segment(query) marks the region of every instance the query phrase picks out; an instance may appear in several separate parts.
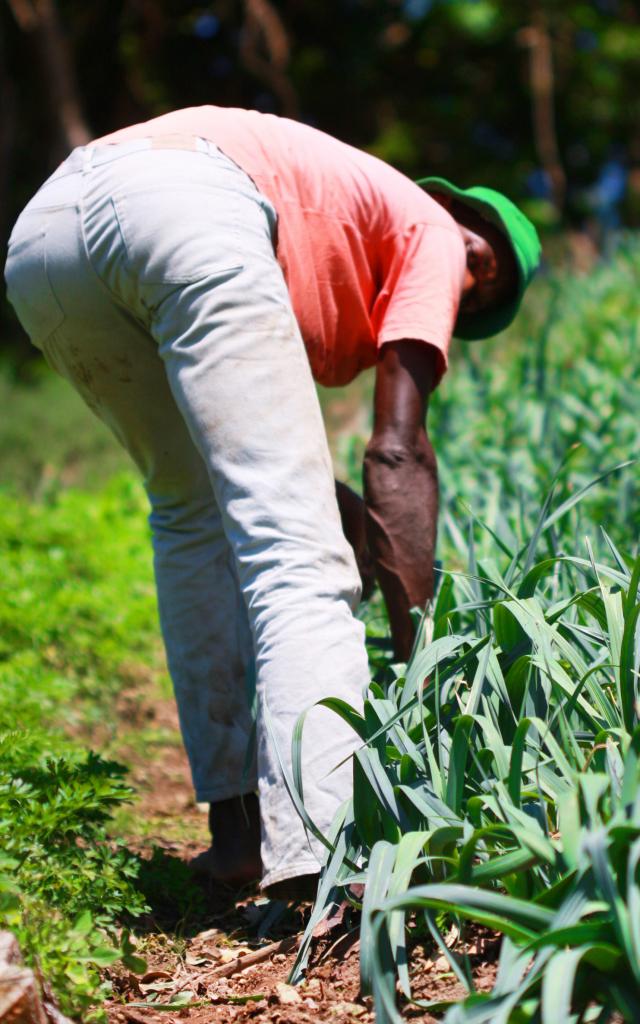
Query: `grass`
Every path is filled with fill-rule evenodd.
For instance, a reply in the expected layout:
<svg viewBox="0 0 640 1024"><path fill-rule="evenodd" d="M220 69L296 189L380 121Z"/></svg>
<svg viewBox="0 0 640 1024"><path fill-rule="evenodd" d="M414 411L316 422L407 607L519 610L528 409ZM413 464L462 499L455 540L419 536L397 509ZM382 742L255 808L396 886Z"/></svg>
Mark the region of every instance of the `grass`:
<svg viewBox="0 0 640 1024"><path fill-rule="evenodd" d="M44 502L29 502L5 493L0 504L0 527L3 585L0 595L0 727L30 729L44 726L51 737L76 730L108 729L114 725L113 697L121 686L127 662L158 663L157 620L143 497L138 485L130 478L116 478L97 495L90 496L68 489Z"/></svg>
<svg viewBox="0 0 640 1024"><path fill-rule="evenodd" d="M365 611L374 678L363 718L335 703L362 739L354 769L354 794L334 826L310 930L354 877L367 882L361 937L363 989L373 994L380 1023L397 1020L400 1007L415 998L410 953L413 942L427 940L439 948L468 994L457 1006L432 1005L451 1024L608 1020L614 1010L629 1022L640 1018L639 868L640 856L638 677L640 659L637 543L640 501L636 458L640 379L635 371L639 339L638 243L630 238L612 261L583 278L557 271L538 284L517 325L497 340L457 349L451 373L431 403L430 430L439 455L442 496L439 554L442 567L430 642L423 629L409 666L392 665L379 595ZM142 488L128 473L103 482L122 462L105 430L93 421L67 388L38 375L27 387L7 388L0 460L8 486L0 495L0 542L4 586L0 596L0 848L0 923L16 928L29 956L45 966L67 1011L85 1016L101 997L98 967L116 956L136 956L116 923L143 906L140 864L113 841L112 814L127 828L129 790L117 764L114 705L133 665L144 665L163 686ZM488 926L504 936L494 992L476 992L464 941L469 922ZM345 394L329 414L336 429L347 423L352 433L340 442L337 460L355 478L366 437L364 413ZM86 753L91 746L102 749L105 761ZM451 948L452 922L462 938ZM304 969L306 941L296 971Z"/></svg>
<svg viewBox="0 0 640 1024"><path fill-rule="evenodd" d="M45 500L63 488L99 489L111 476L130 470L131 462L118 446L105 426L91 415L80 398L67 382L50 372L44 363L38 359L23 365L20 373L8 363L0 363L0 401L3 411L0 427L0 479L4 487L20 494Z"/></svg>

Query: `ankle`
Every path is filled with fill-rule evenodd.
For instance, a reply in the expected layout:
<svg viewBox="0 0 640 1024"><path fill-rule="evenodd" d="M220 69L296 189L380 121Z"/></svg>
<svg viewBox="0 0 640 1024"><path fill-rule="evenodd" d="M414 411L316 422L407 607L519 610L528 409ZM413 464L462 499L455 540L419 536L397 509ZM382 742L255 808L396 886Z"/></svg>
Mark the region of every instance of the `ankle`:
<svg viewBox="0 0 640 1024"><path fill-rule="evenodd" d="M212 836L228 830L253 831L260 828L259 802L256 793L249 793L242 796L237 796L214 802L209 804L209 826Z"/></svg>

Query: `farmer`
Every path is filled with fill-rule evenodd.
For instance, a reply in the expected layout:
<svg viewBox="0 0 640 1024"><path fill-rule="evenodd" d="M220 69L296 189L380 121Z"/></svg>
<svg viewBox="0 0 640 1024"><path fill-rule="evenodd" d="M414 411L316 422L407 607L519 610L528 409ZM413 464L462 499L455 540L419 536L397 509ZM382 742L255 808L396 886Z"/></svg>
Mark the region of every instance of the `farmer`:
<svg viewBox="0 0 640 1024"><path fill-rule="evenodd" d="M318 873L318 847L308 838L285 789L277 751L289 765L293 727L299 715L324 697L338 696L359 710L369 677L362 624L354 616L362 588L355 557L368 584L374 572L386 599L397 657L407 658L414 638L409 611L432 596L437 507L436 459L424 425L428 399L445 372L451 332L468 339L490 336L511 322L538 261L539 247L533 227L505 197L484 188L461 191L440 178L414 183L377 159L304 125L257 112L208 106L177 111L113 134L74 151L30 201L12 232L6 271L10 299L33 342L114 433L141 470L148 495L161 625L197 798L210 804L211 849L199 860L213 878L236 886L259 877L270 894L293 895ZM376 367L373 434L364 459L364 503L334 480L314 382L342 386L371 365ZM354 735L331 710L313 708L303 730L304 805L324 833L350 790ZM250 743L254 718L251 699L253 677L257 699L256 744Z"/></svg>

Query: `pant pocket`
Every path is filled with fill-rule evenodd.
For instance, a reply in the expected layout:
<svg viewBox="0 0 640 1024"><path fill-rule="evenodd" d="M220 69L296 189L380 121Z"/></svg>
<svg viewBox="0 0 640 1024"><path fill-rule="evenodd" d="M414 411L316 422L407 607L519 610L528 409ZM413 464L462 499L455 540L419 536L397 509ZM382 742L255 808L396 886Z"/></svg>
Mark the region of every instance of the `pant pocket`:
<svg viewBox="0 0 640 1024"><path fill-rule="evenodd" d="M8 297L22 325L34 345L41 348L45 340L63 324L65 315L51 286L47 272L46 255L47 228L42 217L34 214L27 218L29 223L23 226L18 223L10 241L5 273Z"/></svg>
<svg viewBox="0 0 640 1024"><path fill-rule="evenodd" d="M168 184L164 187L114 196L114 204L130 271L143 285L187 284L208 276L227 273L242 268L239 240L237 198L231 189L188 185Z"/></svg>

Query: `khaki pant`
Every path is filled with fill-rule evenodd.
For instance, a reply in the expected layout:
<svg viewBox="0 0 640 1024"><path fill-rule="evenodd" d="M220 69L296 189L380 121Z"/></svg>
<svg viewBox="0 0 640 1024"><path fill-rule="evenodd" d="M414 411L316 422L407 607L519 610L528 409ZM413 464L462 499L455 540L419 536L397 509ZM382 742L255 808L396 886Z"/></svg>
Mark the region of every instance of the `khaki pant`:
<svg viewBox="0 0 640 1024"><path fill-rule="evenodd" d="M109 426L140 468L148 494L161 625L198 801L217 801L259 788L262 823L263 885L318 869L317 848L308 839L287 794L261 711L266 702L274 721L277 744L289 764L292 730L299 714L325 696L339 696L358 708L369 677L362 625L354 617L360 586L353 554L342 533L321 414L302 341L274 249L275 212L245 174L213 145L199 140L197 151L152 149L146 139L122 144L76 150L29 203L12 233L6 272L10 299L27 331L55 370L67 377L92 409ZM354 737L333 713L317 708L308 717L304 738L305 805L314 821L326 832L337 807L351 792L351 764L328 773L353 750ZM257 700L257 758L246 760L253 718L246 690L254 657Z"/></svg>

